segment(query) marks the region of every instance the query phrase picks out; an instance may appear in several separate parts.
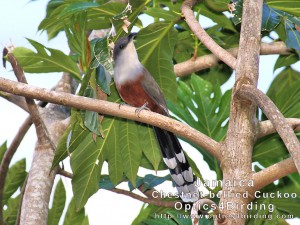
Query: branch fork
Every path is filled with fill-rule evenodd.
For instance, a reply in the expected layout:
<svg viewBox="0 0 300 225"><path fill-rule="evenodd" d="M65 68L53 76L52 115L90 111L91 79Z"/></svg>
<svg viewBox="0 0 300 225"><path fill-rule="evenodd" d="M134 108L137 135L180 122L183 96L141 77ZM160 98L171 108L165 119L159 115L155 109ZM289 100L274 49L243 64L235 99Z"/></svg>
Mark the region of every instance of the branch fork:
<svg viewBox="0 0 300 225"><path fill-rule="evenodd" d="M256 103L261 109L264 113L269 119L280 136L288 150L294 162L299 173L300 173L300 143L297 138L292 127L290 126L285 118L276 106L268 96L258 89L252 85L244 84L237 90L236 95L249 100Z"/></svg>

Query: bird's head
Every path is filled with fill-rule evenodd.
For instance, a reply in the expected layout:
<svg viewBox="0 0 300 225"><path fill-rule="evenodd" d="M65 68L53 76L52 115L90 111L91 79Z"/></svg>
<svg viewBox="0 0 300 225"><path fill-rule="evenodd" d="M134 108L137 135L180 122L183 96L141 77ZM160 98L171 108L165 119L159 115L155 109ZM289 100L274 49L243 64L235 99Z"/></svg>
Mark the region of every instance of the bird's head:
<svg viewBox="0 0 300 225"><path fill-rule="evenodd" d="M133 40L137 34L138 33L132 33L127 36L121 38L116 42L114 47L113 54L114 61L118 60L118 58L123 57L121 58L126 57L131 58L132 54L136 55L136 50L134 45Z"/></svg>

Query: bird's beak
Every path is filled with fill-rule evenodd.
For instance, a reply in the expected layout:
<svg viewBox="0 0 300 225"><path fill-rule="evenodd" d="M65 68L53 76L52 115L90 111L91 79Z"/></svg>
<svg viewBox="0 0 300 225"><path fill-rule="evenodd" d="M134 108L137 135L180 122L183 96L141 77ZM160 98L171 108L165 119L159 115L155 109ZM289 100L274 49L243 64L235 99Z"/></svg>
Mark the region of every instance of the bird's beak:
<svg viewBox="0 0 300 225"><path fill-rule="evenodd" d="M128 38L130 41L134 39L137 35L137 33L132 33L130 34L129 34Z"/></svg>

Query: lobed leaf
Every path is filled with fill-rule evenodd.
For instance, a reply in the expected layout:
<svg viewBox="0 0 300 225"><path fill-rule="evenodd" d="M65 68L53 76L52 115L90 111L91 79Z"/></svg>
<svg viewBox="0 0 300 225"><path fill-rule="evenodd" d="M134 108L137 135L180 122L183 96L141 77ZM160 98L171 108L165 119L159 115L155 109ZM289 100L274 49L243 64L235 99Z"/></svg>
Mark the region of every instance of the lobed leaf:
<svg viewBox="0 0 300 225"><path fill-rule="evenodd" d="M143 29L140 30L136 39L136 45L140 61L142 62L152 75L155 79L161 88L164 94L166 99L175 100L176 96L175 97L174 92L177 88L173 66L173 60L172 62L174 48L177 41L177 32L173 29L174 24L166 22L156 22Z"/></svg>
<svg viewBox="0 0 300 225"><path fill-rule="evenodd" d="M168 105L171 111L179 118L194 128L207 135L217 141L222 141L225 137L227 129L227 120L229 116L230 92L229 90L222 96L221 90L219 85L213 85L208 81L204 80L196 75L192 75L190 79L184 82L179 80L179 86L177 94L178 99L176 104L168 101ZM192 143L189 143L198 149L203 155L205 160L209 165L211 169L218 169L218 165L215 159L205 151Z"/></svg>

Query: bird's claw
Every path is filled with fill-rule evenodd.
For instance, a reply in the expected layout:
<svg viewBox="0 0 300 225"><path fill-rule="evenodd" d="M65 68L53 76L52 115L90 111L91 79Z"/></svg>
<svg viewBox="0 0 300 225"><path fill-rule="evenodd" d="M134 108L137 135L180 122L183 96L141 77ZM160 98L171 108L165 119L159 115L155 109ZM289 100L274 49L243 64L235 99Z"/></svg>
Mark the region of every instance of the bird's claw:
<svg viewBox="0 0 300 225"><path fill-rule="evenodd" d="M145 104L135 110L135 112L139 118L140 116L139 115L141 111L145 109L146 110L151 110L147 107L148 103L147 101Z"/></svg>

